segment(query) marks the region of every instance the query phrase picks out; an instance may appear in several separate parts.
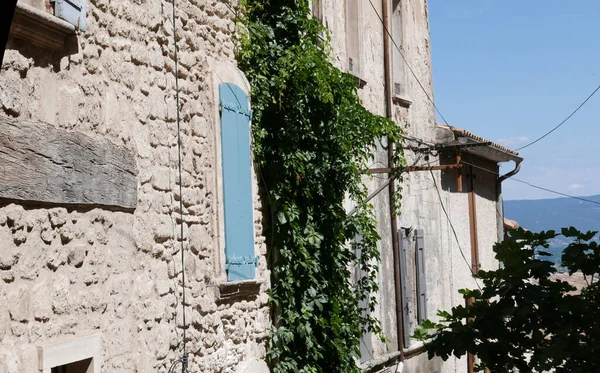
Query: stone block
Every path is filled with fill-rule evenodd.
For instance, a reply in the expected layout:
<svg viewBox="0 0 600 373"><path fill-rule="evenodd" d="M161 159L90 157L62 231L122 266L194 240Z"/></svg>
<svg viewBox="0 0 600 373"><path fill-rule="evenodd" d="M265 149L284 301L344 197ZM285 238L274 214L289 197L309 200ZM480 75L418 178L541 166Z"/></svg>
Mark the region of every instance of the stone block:
<svg viewBox="0 0 600 373"><path fill-rule="evenodd" d="M86 247L82 246L78 246L71 249L68 255L68 264L69 264L77 268L81 267L82 266L86 256Z"/></svg>
<svg viewBox="0 0 600 373"><path fill-rule="evenodd" d="M30 318L31 308L31 299L29 291L26 287L22 287L14 290L8 294L8 307L10 315L10 319L14 321L23 322L28 322Z"/></svg>
<svg viewBox="0 0 600 373"><path fill-rule="evenodd" d="M270 373L268 366L264 360L259 360L255 358L251 358L243 362L237 367L236 373Z"/></svg>

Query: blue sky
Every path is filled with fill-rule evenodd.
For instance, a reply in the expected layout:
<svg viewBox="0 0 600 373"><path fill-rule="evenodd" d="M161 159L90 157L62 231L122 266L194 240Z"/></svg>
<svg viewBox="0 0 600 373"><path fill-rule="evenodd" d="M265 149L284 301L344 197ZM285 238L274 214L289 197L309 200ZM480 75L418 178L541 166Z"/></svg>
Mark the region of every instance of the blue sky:
<svg viewBox="0 0 600 373"><path fill-rule="evenodd" d="M490 140L499 142L514 149L540 136L558 124L576 108L600 83L600 0L561 1L555 0L497 0L430 0L429 5L435 98L436 104L451 125L467 129ZM600 91L568 122L548 137L520 153L525 159L521 172L516 177L546 188L577 196L600 194ZM503 185L505 199L523 199L554 198L558 196L512 181L505 181Z"/></svg>

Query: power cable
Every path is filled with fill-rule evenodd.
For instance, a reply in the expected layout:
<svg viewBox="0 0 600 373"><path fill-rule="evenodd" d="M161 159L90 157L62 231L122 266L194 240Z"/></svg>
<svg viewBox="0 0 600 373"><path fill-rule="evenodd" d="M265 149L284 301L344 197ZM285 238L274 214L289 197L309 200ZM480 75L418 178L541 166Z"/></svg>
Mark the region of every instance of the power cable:
<svg viewBox="0 0 600 373"><path fill-rule="evenodd" d="M408 62L404 54L394 39L391 33L388 29L381 15L377 11L372 1L368 0L373 10L379 19L382 24L385 31L394 45L398 51L404 62L422 90L425 94L427 98L431 103L436 111L440 116L446 125L453 129L454 127L450 125L441 112L435 104L432 98L429 94Z"/></svg>
<svg viewBox="0 0 600 373"><path fill-rule="evenodd" d="M373 10L383 25L385 31L396 48L413 76L416 80L418 84L425 94L427 98L432 104L434 108L446 125L453 129L454 127L450 125L436 105L427 91L408 62L405 56L391 34L384 22L383 18L378 12L371 0L368 0ZM600 89L600 84L569 116L558 125L537 139L517 149L517 151L524 149L538 142L552 133L563 125L581 109Z"/></svg>
<svg viewBox="0 0 600 373"><path fill-rule="evenodd" d="M427 98L432 104L437 112L443 120L446 125L453 129L454 127L450 125L441 112L437 107L428 92L427 92L414 71L408 63L406 58L395 41L392 36L383 22L383 20L375 8L371 1L371 6L372 6L376 14L382 23L386 32L392 41L394 45L398 50L404 61L419 85L425 94ZM435 146L435 145L423 139L418 138L405 134L401 134L400 137L406 140L412 141L416 142L421 145ZM224 4L232 13L235 17L239 17L237 11L229 4L226 1ZM251 29L248 29L249 33L253 33Z"/></svg>
<svg viewBox="0 0 600 373"><path fill-rule="evenodd" d="M182 373L186 373L188 362L188 357L186 347L186 331L187 327L186 318L186 299L185 276L185 259L184 230L183 205L182 182L182 162L180 116L178 67L179 65L178 60L176 26L176 9L175 0L172 0L173 37L174 45L175 75L176 103L177 142L178 152L179 189L179 205L181 225L180 240L181 238L181 257L182 289L182 311L183 333L183 356L172 365L171 369L174 369L175 366L179 361L182 365Z"/></svg>
<svg viewBox="0 0 600 373"><path fill-rule="evenodd" d="M531 142L521 147L516 149L518 151L526 148L538 142L552 133L559 128L564 124L572 117L600 90L600 85L599 85L570 115L559 124L555 127L546 133L542 136Z"/></svg>
<svg viewBox="0 0 600 373"><path fill-rule="evenodd" d="M584 198L571 195L553 190L530 183L530 182L511 177L511 178L507 179L524 184L534 188L549 192L555 194L574 199L594 204L600 205L600 202ZM500 176L500 174L491 170L464 161L460 162L468 165L496 175Z"/></svg>
<svg viewBox="0 0 600 373"><path fill-rule="evenodd" d="M458 237L456 230L446 209L444 205L442 197L436 180L432 170L429 170L431 176L433 181L434 187L437 193L440 203L440 205L448 222L450 226L456 241L460 253L471 273L473 274L473 270L472 266L469 262L463 250ZM475 280L477 287L482 290L478 282ZM430 165L429 161L427 165Z"/></svg>

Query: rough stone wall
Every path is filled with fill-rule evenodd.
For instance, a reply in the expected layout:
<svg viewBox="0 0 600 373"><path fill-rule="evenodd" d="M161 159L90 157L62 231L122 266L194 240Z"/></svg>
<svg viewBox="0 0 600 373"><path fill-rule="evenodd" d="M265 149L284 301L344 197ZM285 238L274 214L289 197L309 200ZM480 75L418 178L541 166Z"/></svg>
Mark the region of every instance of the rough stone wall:
<svg viewBox="0 0 600 373"><path fill-rule="evenodd" d="M190 372L257 372L265 366L255 362L265 357L265 341L270 322L266 291L269 283L260 202L255 192L255 251L259 258L256 278L265 280L258 295L232 301L221 301L215 285L225 280L219 236L220 209L217 154L218 102L214 87L221 82L212 73L216 65L234 65L234 16L222 2L209 0L177 1L177 32L179 55L183 196L179 195L172 10L170 1L122 0L89 0L86 32L78 35L79 53L65 56L59 51L42 50L25 41L10 39L0 74L0 115L45 122L67 131L78 131L95 138L106 138L133 151L138 167L138 204L134 213L90 209L43 208L4 203L0 205L0 373L38 372L36 347L43 343L98 332L102 333L102 372L165 372L173 361L181 357L183 328L182 311L181 224L183 224L185 257L187 332ZM179 199L183 202L183 223L180 218Z"/></svg>

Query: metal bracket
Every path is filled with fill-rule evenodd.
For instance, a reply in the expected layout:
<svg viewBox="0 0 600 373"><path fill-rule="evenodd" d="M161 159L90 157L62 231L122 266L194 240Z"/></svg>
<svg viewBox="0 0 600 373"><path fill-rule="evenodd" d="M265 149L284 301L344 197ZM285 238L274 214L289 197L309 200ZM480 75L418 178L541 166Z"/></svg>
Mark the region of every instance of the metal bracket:
<svg viewBox="0 0 600 373"><path fill-rule="evenodd" d="M225 268L228 269L232 266L241 266L245 265L254 264L256 268L257 266L258 268L258 257L253 257L250 256L246 257L233 257L227 258Z"/></svg>
<svg viewBox="0 0 600 373"><path fill-rule="evenodd" d="M222 101L221 104L221 111L224 110L228 110L245 116L250 120L252 120L252 111L243 109L238 105Z"/></svg>

